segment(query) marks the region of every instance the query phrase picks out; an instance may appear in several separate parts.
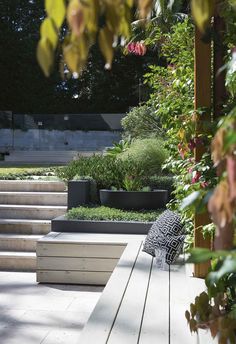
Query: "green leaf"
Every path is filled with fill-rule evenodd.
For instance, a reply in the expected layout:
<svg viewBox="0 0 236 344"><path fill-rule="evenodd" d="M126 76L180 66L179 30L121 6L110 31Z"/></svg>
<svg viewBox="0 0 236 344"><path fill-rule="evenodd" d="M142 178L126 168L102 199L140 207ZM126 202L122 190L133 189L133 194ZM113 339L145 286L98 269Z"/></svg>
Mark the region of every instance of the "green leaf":
<svg viewBox="0 0 236 344"><path fill-rule="evenodd" d="M236 133L233 131L228 132L225 136L224 141L224 143L225 147L224 145L224 148L226 152L230 147L231 145L235 145L236 143Z"/></svg>
<svg viewBox="0 0 236 344"><path fill-rule="evenodd" d="M51 43L48 38L41 38L38 44L37 49L37 59L45 75L48 77L50 74L53 66L54 60L53 48Z"/></svg>
<svg viewBox="0 0 236 344"><path fill-rule="evenodd" d="M214 259L230 257L230 259L234 258L236 261L236 250L229 251L225 250L222 250L212 251L208 249L204 248L195 248L189 251L191 255L187 261L189 263L200 263L208 261L210 259Z"/></svg>
<svg viewBox="0 0 236 344"><path fill-rule="evenodd" d="M213 252L211 250L203 248L195 248L190 251L190 255L191 254L188 260L187 259L187 263L202 263L208 261L212 258Z"/></svg>
<svg viewBox="0 0 236 344"><path fill-rule="evenodd" d="M47 38L50 42L52 45L54 50L55 50L57 46L58 40L57 32L56 32L53 20L49 18L46 18L41 25L40 30L41 38Z"/></svg>
<svg viewBox="0 0 236 344"><path fill-rule="evenodd" d="M231 257L226 257L226 258L223 262L219 270L218 271L210 272L207 277L206 280L207 287L217 283L219 280L227 274L234 273L236 273L236 259L232 259Z"/></svg>
<svg viewBox="0 0 236 344"><path fill-rule="evenodd" d="M65 1L63 0L45 0L45 5L46 11L49 17L53 19L58 29L60 29L61 26L65 18L66 12Z"/></svg>
<svg viewBox="0 0 236 344"><path fill-rule="evenodd" d="M215 4L215 0L192 0L191 3L192 14L197 25L200 31L204 32L208 25L210 25L210 18L213 16Z"/></svg>
<svg viewBox="0 0 236 344"><path fill-rule="evenodd" d="M181 205L180 209L182 210L186 208L191 205L193 205L195 201L199 198L200 194L200 192L199 191L195 191L185 198L184 199Z"/></svg>

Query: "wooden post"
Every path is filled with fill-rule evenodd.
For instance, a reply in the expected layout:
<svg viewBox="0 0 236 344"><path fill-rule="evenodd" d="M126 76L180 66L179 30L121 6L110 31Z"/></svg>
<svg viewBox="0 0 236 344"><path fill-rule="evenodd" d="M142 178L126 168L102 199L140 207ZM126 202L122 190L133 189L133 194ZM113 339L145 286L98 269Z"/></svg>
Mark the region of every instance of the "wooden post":
<svg viewBox="0 0 236 344"><path fill-rule="evenodd" d="M226 54L226 48L224 44L224 40L225 24L224 20L216 11L214 19L214 69L213 92L213 112L215 120L216 118L222 115L223 105L225 102L227 97L227 93L225 85L226 71L225 69L219 73L220 68L224 65L225 61L224 62L224 57Z"/></svg>
<svg viewBox="0 0 236 344"><path fill-rule="evenodd" d="M211 106L212 93L211 90L211 42L206 42L202 40L202 35L196 26L195 28L195 110L202 108L210 108ZM202 226L210 223L208 212L204 214L195 214L194 225L195 229L194 234L194 247L211 248L211 239L204 239L202 232ZM203 122L210 119L210 115L207 111L199 116L196 121L196 136L203 133L204 129ZM209 267L209 263L205 263L203 264L196 264L194 268L194 276L197 277L204 278L208 271ZM195 159L197 163L200 160L205 150L204 146L202 145L196 147L195 152Z"/></svg>

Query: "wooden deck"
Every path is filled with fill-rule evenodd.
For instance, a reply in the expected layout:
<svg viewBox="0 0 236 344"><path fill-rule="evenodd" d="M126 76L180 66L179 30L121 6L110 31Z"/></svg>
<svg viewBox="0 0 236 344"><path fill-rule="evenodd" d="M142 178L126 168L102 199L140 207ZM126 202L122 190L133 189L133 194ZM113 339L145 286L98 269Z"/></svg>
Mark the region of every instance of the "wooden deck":
<svg viewBox="0 0 236 344"><path fill-rule="evenodd" d="M199 336L195 334L191 335L185 317L185 311L194 300L195 296L205 289L203 280L191 277L191 268L183 264L185 259L181 259L167 271L159 271L153 258L142 251L144 236L136 235L96 234L76 233L52 233L38 242L37 252L38 256L38 269L37 274L39 282L62 283L70 283L107 284L79 339L78 344L199 344L206 344L215 343L208 333L203 332Z"/></svg>

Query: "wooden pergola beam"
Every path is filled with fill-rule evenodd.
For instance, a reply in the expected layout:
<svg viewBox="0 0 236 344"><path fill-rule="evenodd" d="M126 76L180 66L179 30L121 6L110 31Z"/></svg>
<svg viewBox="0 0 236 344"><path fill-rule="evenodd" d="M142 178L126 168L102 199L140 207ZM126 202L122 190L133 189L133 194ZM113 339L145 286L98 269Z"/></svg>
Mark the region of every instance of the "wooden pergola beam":
<svg viewBox="0 0 236 344"><path fill-rule="evenodd" d="M195 85L195 107L196 113L199 108L210 108L212 104L212 77L211 79L212 74L211 55L212 57L211 42L212 41L206 42L202 40L202 35L196 26L195 29L195 65L194 69ZM211 240L203 238L202 230L202 226L209 224L210 221L208 213L202 214L195 214L194 225L194 247L211 248ZM199 115L196 121L196 136L204 133L204 125L203 125L206 120L210 120L210 115L208 110ZM194 276L197 277L204 278L208 271L209 267L209 263L195 265L194 270ZM205 147L202 145L198 145L195 150L195 161L198 162L201 158L205 151Z"/></svg>

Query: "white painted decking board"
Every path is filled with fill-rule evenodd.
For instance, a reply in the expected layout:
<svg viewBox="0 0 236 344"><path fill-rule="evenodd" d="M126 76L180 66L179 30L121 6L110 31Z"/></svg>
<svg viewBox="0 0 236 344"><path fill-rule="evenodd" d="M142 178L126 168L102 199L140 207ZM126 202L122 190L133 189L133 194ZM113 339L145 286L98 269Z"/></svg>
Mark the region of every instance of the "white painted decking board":
<svg viewBox="0 0 236 344"><path fill-rule="evenodd" d="M116 266L118 262L118 259L108 258L87 258L57 257L38 257L37 262L37 269L42 270L52 270L56 271L57 270L61 271L61 270L92 271L113 271Z"/></svg>
<svg viewBox="0 0 236 344"><path fill-rule="evenodd" d="M96 285L106 285L112 273L113 272L107 272L85 271L54 271L38 270L37 273L37 282L44 283L54 283L73 284Z"/></svg>
<svg viewBox="0 0 236 344"><path fill-rule="evenodd" d="M191 334L185 318L185 310L189 309L190 303L189 290L188 277L186 273L186 266L183 264L179 265L175 265L171 266L170 281L170 344L198 344L197 334Z"/></svg>
<svg viewBox="0 0 236 344"><path fill-rule="evenodd" d="M168 344L169 340L169 311L168 307L169 301L169 271L162 271L158 270L154 260L152 269L147 296L144 314L141 330L140 338L138 344Z"/></svg>
<svg viewBox="0 0 236 344"><path fill-rule="evenodd" d="M119 258L125 249L125 245L115 244L102 244L80 243L72 245L68 243L66 244L62 243L58 244L44 244L38 243L36 248L37 256L50 257L50 256L55 257L72 257L105 258Z"/></svg>
<svg viewBox="0 0 236 344"><path fill-rule="evenodd" d="M137 258L141 247L141 241L137 242L132 242L128 244L112 275L107 284L102 295L89 319L89 320L80 337L78 343L85 344L90 344L96 342L96 344L103 344L107 343L107 339L111 330L124 295Z"/></svg>
<svg viewBox="0 0 236 344"><path fill-rule="evenodd" d="M206 290L205 280L204 279L196 278L193 277L193 264L186 264L185 266L187 279L186 277L186 283L188 284L189 300L189 305L194 302L196 296L197 296L201 293ZM199 338L199 344L218 344L218 340L212 338L209 330L199 330L198 336ZM189 306L188 309L190 308Z"/></svg>
<svg viewBox="0 0 236 344"><path fill-rule="evenodd" d="M153 258L145 253L140 252L136 262L129 282L124 296L122 302L122 304L117 315L111 332L107 342L109 344L121 344L119 343L128 344L137 344L139 336L143 313L149 281Z"/></svg>
<svg viewBox="0 0 236 344"><path fill-rule="evenodd" d="M117 234L95 233L85 233L81 232L69 233L65 233L51 232L46 236L39 240L39 244L46 243L56 244L61 243L68 243L73 244L82 243L86 242L88 244L92 244L96 243L103 244L113 243L117 244L124 245L131 241L144 240L146 236L144 235Z"/></svg>

